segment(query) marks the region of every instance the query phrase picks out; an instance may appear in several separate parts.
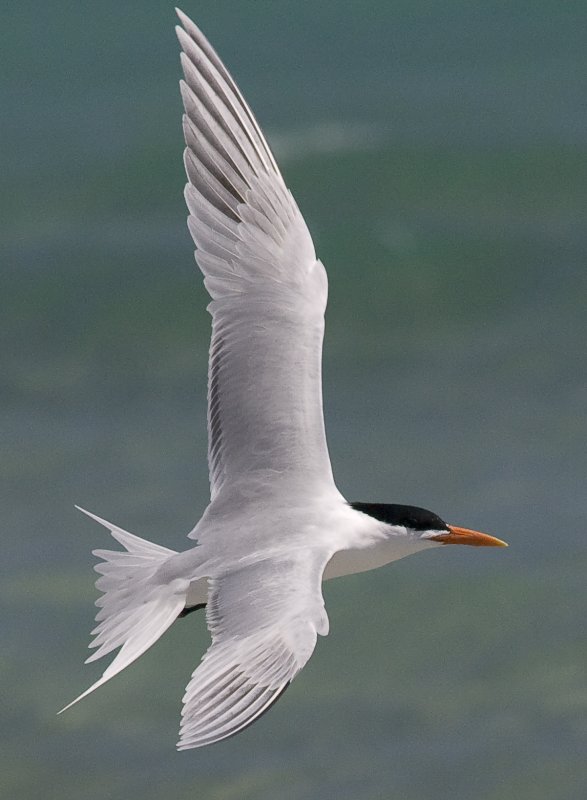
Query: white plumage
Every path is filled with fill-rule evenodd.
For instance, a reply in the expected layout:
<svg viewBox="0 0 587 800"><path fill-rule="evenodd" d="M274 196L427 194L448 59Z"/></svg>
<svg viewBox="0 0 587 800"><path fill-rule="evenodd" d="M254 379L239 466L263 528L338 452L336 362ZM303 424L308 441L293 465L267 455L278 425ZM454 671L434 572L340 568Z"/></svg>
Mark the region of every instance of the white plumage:
<svg viewBox="0 0 587 800"><path fill-rule="evenodd" d="M106 527L126 551L97 550L98 589L102 592L89 662L121 648L100 679L73 703L114 676L148 649L181 613L205 604L212 644L192 676L184 695L179 749L205 746L234 734L253 722L277 699L310 658L318 636L329 632L321 590L321 580L377 567L425 548L445 543L504 544L491 537L447 525L432 513L409 507L347 503L334 484L324 430L321 388L321 357L328 280L305 223L252 114L222 62L197 27L179 10L182 28L176 29L182 50L186 185L188 224L197 249L196 254L211 299L212 331L208 383L208 451L211 503L190 536L199 544L181 554L145 541L89 513L92 518Z"/></svg>

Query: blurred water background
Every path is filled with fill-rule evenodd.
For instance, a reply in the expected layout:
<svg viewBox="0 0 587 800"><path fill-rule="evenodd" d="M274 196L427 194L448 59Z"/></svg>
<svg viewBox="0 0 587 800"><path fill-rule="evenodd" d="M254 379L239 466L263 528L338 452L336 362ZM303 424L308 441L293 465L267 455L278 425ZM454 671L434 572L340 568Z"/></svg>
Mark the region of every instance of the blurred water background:
<svg viewBox="0 0 587 800"><path fill-rule="evenodd" d="M180 550L207 501L205 402L209 318L185 223L178 57L172 6L162 2L22 2L2 7L1 121L2 475L2 731L0 795L27 800L189 800L330 800L574 800L587 796L586 383L587 9L581 2L484 3L459 1L191 2L183 8L199 23L232 70L273 145L331 277L324 373L327 430L338 485L349 499L411 503L431 508L450 521L508 539L509 551L447 548L324 587L332 627L303 673L271 713L241 736L202 751L174 752L183 687L209 641L201 614L182 620L133 667L61 718L54 713L100 675L101 665L81 666L95 609L91 549L106 544L106 533L73 510L76 502L144 537Z"/></svg>

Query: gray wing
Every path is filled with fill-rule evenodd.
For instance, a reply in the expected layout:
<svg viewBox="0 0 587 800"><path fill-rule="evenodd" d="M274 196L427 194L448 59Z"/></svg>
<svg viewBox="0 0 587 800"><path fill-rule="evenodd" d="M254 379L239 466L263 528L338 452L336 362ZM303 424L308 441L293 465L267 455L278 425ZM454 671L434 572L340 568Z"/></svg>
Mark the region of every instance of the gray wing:
<svg viewBox="0 0 587 800"><path fill-rule="evenodd" d="M212 634L212 643L186 688L178 748L187 749L211 744L238 733L257 719L277 700L312 655L318 635L327 635L328 621L321 592L322 573L331 554L324 552L308 553L307 549L302 554L265 560L242 568L220 578L211 580L207 616L208 625Z"/></svg>
<svg viewBox="0 0 587 800"><path fill-rule="evenodd" d="M212 300L209 307L213 320L209 367L208 425L211 496L214 502L227 486L233 499L239 491L244 495L277 485L280 478L314 486L321 481L333 483L324 430L321 388L321 357L327 289L326 271L316 258L311 236L253 116L223 64L200 31L185 15L178 11L184 29L177 28L185 80L180 83L184 105L185 163L188 179L185 194L190 214L188 224L196 246L196 257Z"/></svg>

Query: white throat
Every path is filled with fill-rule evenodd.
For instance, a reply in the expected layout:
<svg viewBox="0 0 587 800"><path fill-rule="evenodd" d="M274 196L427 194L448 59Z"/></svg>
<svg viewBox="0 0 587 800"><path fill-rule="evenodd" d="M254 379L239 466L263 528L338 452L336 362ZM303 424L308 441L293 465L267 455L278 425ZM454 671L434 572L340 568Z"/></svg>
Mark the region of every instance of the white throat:
<svg viewBox="0 0 587 800"><path fill-rule="evenodd" d="M363 514L356 514L361 517L361 530L352 545L335 553L327 565L323 575L323 580L354 574L374 569L431 547L440 546L438 542L422 539L419 535L400 526L392 526L378 521Z"/></svg>

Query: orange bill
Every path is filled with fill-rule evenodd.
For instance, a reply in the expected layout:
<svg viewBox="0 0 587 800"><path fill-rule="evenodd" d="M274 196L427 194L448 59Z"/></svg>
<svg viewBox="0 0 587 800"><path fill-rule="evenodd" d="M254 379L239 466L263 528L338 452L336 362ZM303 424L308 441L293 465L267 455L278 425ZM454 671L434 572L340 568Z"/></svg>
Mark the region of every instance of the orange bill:
<svg viewBox="0 0 587 800"><path fill-rule="evenodd" d="M464 528L448 525L449 531L450 532L431 537L435 541L445 544L458 544L474 546L489 546L508 547L507 543L497 538L484 533Z"/></svg>

